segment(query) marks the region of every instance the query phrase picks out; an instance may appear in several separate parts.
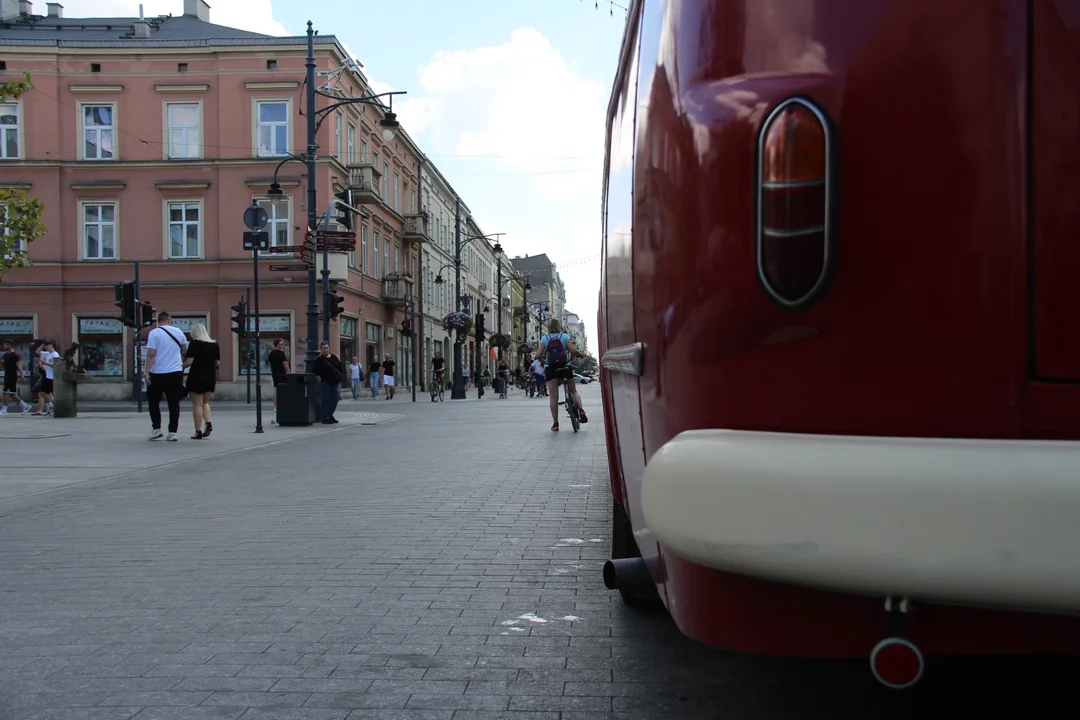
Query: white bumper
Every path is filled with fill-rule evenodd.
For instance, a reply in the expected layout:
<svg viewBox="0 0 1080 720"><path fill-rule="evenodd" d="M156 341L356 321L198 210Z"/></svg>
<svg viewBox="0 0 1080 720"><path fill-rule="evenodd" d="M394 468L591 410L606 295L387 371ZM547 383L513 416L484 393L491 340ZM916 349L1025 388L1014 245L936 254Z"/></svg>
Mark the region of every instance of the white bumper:
<svg viewBox="0 0 1080 720"><path fill-rule="evenodd" d="M1080 612L1080 442L959 440L836 436L707 430L684 432L651 457L644 474L642 506L647 526L665 550L704 566L767 579L854 593L904 596L948 602L1066 612Z"/></svg>

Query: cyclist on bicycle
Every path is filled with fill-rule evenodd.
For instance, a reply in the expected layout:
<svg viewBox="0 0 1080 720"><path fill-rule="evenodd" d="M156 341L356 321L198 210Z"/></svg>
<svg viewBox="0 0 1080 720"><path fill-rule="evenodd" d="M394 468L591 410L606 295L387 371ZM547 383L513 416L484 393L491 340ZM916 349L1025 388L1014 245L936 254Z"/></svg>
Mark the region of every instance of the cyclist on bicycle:
<svg viewBox="0 0 1080 720"><path fill-rule="evenodd" d="M548 325L548 334L542 337L534 357L537 360L545 358L545 377L549 398L549 406L553 420L552 431L559 431L558 410L558 387L563 377L567 378L567 383L577 405L579 420L583 424L588 422L581 400L573 379L573 374L569 364L570 356L582 356L568 334L564 332L558 319L551 319Z"/></svg>
<svg viewBox="0 0 1080 720"><path fill-rule="evenodd" d="M436 378L439 385L444 387L445 383L445 361L441 355L441 351L435 350L433 358L431 362L431 368L434 378Z"/></svg>
<svg viewBox="0 0 1080 720"><path fill-rule="evenodd" d="M534 358L530 368L530 376L536 387L536 392L542 396L546 393L546 380L544 366L539 359Z"/></svg>

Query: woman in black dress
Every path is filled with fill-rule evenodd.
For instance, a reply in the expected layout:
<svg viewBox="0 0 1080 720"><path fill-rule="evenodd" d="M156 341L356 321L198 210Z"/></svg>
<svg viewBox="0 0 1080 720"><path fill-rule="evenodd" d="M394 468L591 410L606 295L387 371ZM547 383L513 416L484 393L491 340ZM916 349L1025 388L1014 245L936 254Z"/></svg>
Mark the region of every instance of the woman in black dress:
<svg viewBox="0 0 1080 720"><path fill-rule="evenodd" d="M200 439L210 436L212 429L210 400L216 386L216 377L220 359L220 347L210 336L204 325L196 323L190 331L191 341L188 346L184 366L189 369L186 388L192 403L195 432L191 439Z"/></svg>

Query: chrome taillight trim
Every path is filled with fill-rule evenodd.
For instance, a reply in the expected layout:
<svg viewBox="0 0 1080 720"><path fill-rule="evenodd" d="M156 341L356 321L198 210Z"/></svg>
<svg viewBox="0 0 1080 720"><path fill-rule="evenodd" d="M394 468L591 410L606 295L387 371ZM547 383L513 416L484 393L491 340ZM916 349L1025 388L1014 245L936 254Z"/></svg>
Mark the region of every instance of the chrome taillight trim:
<svg viewBox="0 0 1080 720"><path fill-rule="evenodd" d="M602 354L600 363L601 367L610 371L625 373L639 376L643 373L644 344L639 341L630 345L613 348Z"/></svg>
<svg viewBox="0 0 1080 720"><path fill-rule="evenodd" d="M784 100L771 110L760 126L757 139L757 158L755 178L756 219L755 228L755 253L756 271L760 284L772 300L786 309L794 311L804 310L819 300L827 290L832 278L835 259L834 195L835 191L835 145L834 128L829 118L811 99L800 96L793 96ZM805 181L771 181L767 183L763 181L764 161L764 139L772 123L780 113L792 105L799 105L811 111L822 126L825 139L825 178ZM802 297L792 300L785 298L770 284L764 269L764 237L794 237L823 231L824 235L823 261L820 273L813 287ZM764 192L769 189L812 187L821 184L825 185L824 209L825 225L814 228L788 232L765 228L764 223Z"/></svg>

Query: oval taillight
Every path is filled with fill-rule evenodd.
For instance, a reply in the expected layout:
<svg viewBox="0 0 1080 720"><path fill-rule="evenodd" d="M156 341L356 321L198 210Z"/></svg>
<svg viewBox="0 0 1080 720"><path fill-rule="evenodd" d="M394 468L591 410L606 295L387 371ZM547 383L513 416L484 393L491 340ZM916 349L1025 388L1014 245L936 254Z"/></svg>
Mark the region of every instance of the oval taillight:
<svg viewBox="0 0 1080 720"><path fill-rule="evenodd" d="M781 102L768 116L762 126L758 146L758 189L756 240L757 272L763 287L776 302L789 309L803 309L814 303L826 290L835 264L834 235L832 208L834 199L833 142L831 127L824 113L806 98L796 97Z"/></svg>

